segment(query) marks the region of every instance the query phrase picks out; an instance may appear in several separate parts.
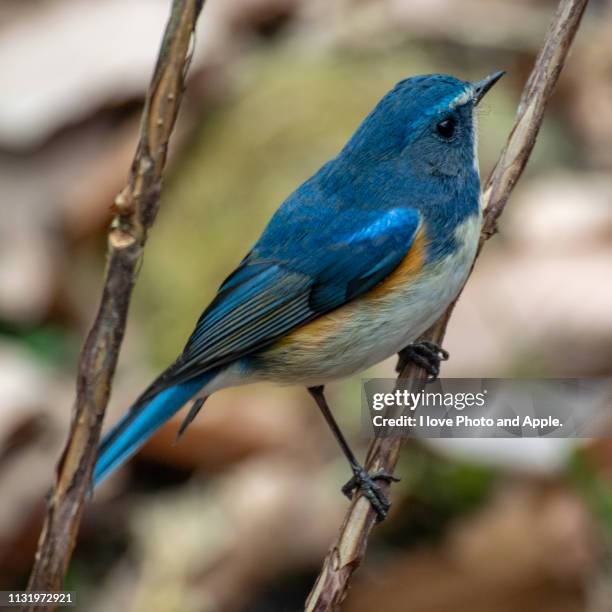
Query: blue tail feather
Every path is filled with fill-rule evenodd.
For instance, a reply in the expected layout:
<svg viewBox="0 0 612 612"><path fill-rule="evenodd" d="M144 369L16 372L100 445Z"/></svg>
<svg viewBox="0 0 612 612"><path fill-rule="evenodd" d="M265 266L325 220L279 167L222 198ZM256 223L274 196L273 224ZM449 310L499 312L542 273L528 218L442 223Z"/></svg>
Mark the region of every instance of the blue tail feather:
<svg viewBox="0 0 612 612"><path fill-rule="evenodd" d="M117 424L111 428L103 438L99 448L99 452L93 475L94 486L98 485L140 448L153 434L156 430L168 420L208 382L218 373L212 371L183 383L178 384L161 391L143 405L129 410Z"/></svg>

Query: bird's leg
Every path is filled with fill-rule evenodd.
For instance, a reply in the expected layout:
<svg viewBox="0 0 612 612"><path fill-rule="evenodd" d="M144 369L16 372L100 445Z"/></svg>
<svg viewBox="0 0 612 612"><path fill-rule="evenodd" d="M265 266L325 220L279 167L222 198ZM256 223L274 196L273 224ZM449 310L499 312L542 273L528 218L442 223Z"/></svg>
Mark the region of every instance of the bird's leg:
<svg viewBox="0 0 612 612"><path fill-rule="evenodd" d="M390 507L390 503L383 491L376 481L382 481L387 483L398 482L400 479L382 470L370 475L357 460L343 435L330 410L325 397L323 386L308 387L308 392L312 395L348 461L354 476L342 487L342 493L351 500L356 490L360 490L369 501L376 514L378 522L384 520Z"/></svg>
<svg viewBox="0 0 612 612"><path fill-rule="evenodd" d="M408 363L412 362L426 371L428 375L428 381L435 381L439 375L441 362L448 360L449 356L448 352L440 347L437 343L430 341L421 341L409 345L403 349L398 354L399 358L396 368L397 373L401 373Z"/></svg>

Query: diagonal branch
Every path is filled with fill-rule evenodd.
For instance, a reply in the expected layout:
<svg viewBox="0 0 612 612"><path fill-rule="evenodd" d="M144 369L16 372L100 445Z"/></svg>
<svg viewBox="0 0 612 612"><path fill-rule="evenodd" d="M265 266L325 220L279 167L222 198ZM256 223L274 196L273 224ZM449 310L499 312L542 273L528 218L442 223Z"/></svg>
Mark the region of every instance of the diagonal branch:
<svg viewBox="0 0 612 612"><path fill-rule="evenodd" d="M523 90L513 128L497 163L483 191L483 205L485 209L478 254L486 241L496 232L496 224L506 205L513 189L519 179L533 149L543 118L546 106L562 69L588 0L561 0L546 38L530 76ZM365 556L369 536L376 519L368 501L358 496L351 504L337 537L323 563L321 572L306 602L305 609L309 612L318 612L338 610L346 595L350 578ZM382 469L392 474L396 466L402 442L401 438L377 438L370 444L366 462L367 469L374 471ZM456 299L440 319L422 338L442 342L447 324L455 305ZM414 365L403 369L398 378L413 383L424 376L424 372Z"/></svg>
<svg viewBox="0 0 612 612"><path fill-rule="evenodd" d="M76 396L69 435L57 467L55 486L49 497L46 517L28 587L32 591L56 591L60 589L73 550L84 503L90 486L90 480L105 411L108 401L121 343L123 339L131 293L134 286L148 233L157 213L169 139L173 129L184 89L184 79L189 61L190 45L203 0L174 0L143 109L138 143L127 185L117 197L113 208L115 216L109 232L106 275L101 300L95 321L87 337L79 359Z"/></svg>

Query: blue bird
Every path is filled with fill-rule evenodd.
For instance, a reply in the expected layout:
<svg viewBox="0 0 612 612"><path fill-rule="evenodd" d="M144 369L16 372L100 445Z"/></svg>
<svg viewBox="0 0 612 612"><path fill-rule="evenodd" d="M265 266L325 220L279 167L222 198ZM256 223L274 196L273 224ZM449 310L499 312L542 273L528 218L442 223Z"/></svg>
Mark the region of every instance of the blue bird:
<svg viewBox="0 0 612 612"><path fill-rule="evenodd" d="M144 391L120 421L103 437L94 471L94 484L98 484L136 451L189 400L196 398L180 429L181 434L211 394L220 389L260 381L304 385L312 394L350 463L353 475L342 491L349 496L361 489L381 520L390 506L377 480L397 480L387 473L368 474L359 464L331 414L323 393L325 383L357 373L397 353L420 364L435 378L447 353L434 344L414 341L435 322L458 293L468 274L477 250L481 221L475 106L504 73L499 71L474 84L441 74L405 78L387 93L361 124L340 153L290 195L273 216L258 241L221 287L201 316L180 357Z"/></svg>

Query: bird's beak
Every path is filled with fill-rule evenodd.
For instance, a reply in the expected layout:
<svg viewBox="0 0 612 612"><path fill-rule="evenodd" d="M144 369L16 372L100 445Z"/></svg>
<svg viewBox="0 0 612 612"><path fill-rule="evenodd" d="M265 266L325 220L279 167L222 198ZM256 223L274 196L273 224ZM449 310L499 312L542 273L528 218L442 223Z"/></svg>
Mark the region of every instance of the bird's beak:
<svg viewBox="0 0 612 612"><path fill-rule="evenodd" d="M505 71L498 71L473 84L474 92L473 96L473 100L474 106L478 105L481 100L484 96L493 86L505 73Z"/></svg>

